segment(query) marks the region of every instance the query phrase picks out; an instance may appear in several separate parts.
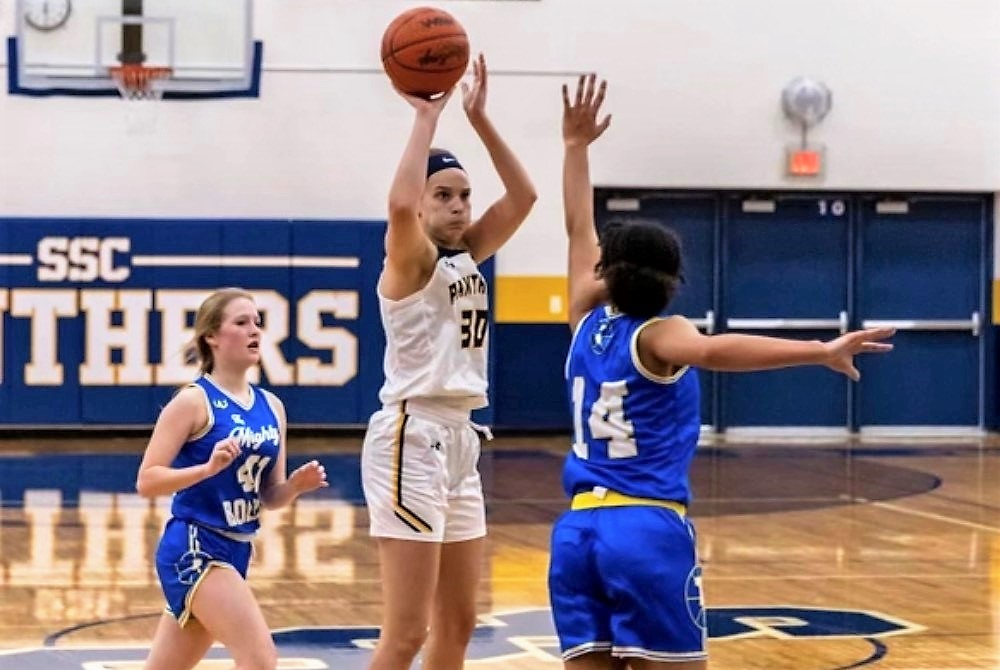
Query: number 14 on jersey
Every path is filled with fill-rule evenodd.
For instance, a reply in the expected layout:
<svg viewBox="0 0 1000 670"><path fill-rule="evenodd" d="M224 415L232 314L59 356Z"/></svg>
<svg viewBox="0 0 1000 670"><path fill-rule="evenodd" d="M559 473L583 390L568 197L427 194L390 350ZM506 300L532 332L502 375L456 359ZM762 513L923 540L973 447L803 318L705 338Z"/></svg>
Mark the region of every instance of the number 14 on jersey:
<svg viewBox="0 0 1000 670"><path fill-rule="evenodd" d="M602 382L600 395L589 407L588 426L591 437L595 440L607 440L607 457L612 459L633 457L637 455L637 447L632 423L625 417L625 400L629 394L625 381ZM589 444L584 435L583 425L585 382L584 377L574 377L572 389L574 441L573 446L574 453L581 459L590 459Z"/></svg>

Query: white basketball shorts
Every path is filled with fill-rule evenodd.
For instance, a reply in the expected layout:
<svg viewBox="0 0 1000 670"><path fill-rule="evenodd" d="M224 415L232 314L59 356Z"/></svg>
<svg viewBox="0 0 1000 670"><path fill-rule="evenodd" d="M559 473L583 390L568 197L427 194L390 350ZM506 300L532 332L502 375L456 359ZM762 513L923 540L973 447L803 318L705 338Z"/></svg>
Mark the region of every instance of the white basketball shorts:
<svg viewBox="0 0 1000 670"><path fill-rule="evenodd" d="M459 542L486 536L484 497L478 467L480 437L467 420L448 421L414 409L411 403L405 402L378 410L370 419L363 445L361 463L362 483L370 517L371 536L430 542Z"/></svg>

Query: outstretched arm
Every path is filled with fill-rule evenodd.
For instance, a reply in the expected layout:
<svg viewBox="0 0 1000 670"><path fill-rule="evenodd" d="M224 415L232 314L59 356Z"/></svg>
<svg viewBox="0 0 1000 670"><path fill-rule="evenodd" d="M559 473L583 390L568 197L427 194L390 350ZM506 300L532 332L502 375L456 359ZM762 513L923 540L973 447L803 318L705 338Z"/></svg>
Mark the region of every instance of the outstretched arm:
<svg viewBox="0 0 1000 670"><path fill-rule="evenodd" d="M581 75L577 85L574 101L570 102L567 85L562 86L563 108L562 132L564 144L563 193L565 224L568 240L569 326L574 329L584 315L603 300L605 292L604 283L595 277L594 270L599 258L599 248L595 225L592 187L589 169L589 145L608 128L611 118L608 114L599 123L597 118L606 93L606 80L596 86L596 74Z"/></svg>
<svg viewBox="0 0 1000 670"><path fill-rule="evenodd" d="M473 85L462 83L463 105L471 125L485 146L505 190L504 194L486 210L476 223L470 227L464 236L464 241L476 262L483 262L495 253L516 231L527 216L537 199L537 193L527 173L520 162L496 130L485 111L488 83L487 69L484 57L481 53L473 64Z"/></svg>
<svg viewBox="0 0 1000 670"><path fill-rule="evenodd" d="M853 331L829 341L810 341L730 333L711 336L701 334L690 321L681 316L674 316L658 322L644 329L640 335L638 348L642 363L655 372L670 374L687 365L718 371L754 371L806 365L823 365L856 381L860 379L860 374L854 364L854 356L863 353L884 353L892 350L893 344L882 342L895 334L895 328L875 328Z"/></svg>
<svg viewBox="0 0 1000 670"><path fill-rule="evenodd" d="M436 257L435 248L422 229L418 216L420 201L425 186L428 155L440 114L453 91L450 91L432 101L400 93L416 111L410 136L393 179L388 198L388 226L385 239L386 264L379 286L381 293L391 299L401 299L421 289L431 274Z"/></svg>

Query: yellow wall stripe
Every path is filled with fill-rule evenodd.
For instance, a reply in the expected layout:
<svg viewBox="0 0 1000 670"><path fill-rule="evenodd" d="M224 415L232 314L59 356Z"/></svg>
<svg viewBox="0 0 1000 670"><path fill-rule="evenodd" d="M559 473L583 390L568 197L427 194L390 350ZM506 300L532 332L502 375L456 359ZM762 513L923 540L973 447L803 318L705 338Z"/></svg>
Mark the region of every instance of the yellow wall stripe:
<svg viewBox="0 0 1000 670"><path fill-rule="evenodd" d="M1000 279L994 279L993 286L992 304L993 322L996 325L1000 325Z"/></svg>
<svg viewBox="0 0 1000 670"><path fill-rule="evenodd" d="M563 276L497 276L496 281L496 322L501 323L565 323L568 317L567 308L567 279Z"/></svg>
<svg viewBox="0 0 1000 670"><path fill-rule="evenodd" d="M567 319L567 278L559 276L498 276L496 280L496 322L501 323L565 323ZM992 311L992 322L1000 326L1000 278L993 280Z"/></svg>

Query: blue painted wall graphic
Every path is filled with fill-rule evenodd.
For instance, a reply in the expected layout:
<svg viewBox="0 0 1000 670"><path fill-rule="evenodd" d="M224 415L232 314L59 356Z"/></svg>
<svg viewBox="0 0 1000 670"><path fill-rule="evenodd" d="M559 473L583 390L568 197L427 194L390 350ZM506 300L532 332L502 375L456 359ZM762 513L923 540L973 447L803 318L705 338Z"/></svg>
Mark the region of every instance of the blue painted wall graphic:
<svg viewBox="0 0 1000 670"><path fill-rule="evenodd" d="M848 636L875 640L889 636L921 631L921 626L873 612L789 607L749 607L708 609L709 636L714 639L734 639L756 636L784 639L811 639ZM365 667L372 648L378 636L378 627L313 627L276 630L273 635L279 650L279 668L361 670ZM540 608L482 617L468 650L467 660L499 662L516 657L527 657L557 659L559 652L548 609ZM127 661L139 661L145 658L145 648L95 648L81 649L55 646L0 655L0 663L26 670L58 670L81 667L82 663L89 663L88 668L105 670ZM212 649L208 658L228 658L222 649Z"/></svg>
<svg viewBox="0 0 1000 670"><path fill-rule="evenodd" d="M260 381L285 400L291 425L362 426L378 405L384 345L375 288L382 265L384 222L365 221L22 219L0 220L0 425L149 425L177 387L196 377L197 369L184 363L182 349L191 336L195 310L203 298L221 286L239 286L253 291L262 314L264 332ZM491 277L492 263L483 269Z"/></svg>

